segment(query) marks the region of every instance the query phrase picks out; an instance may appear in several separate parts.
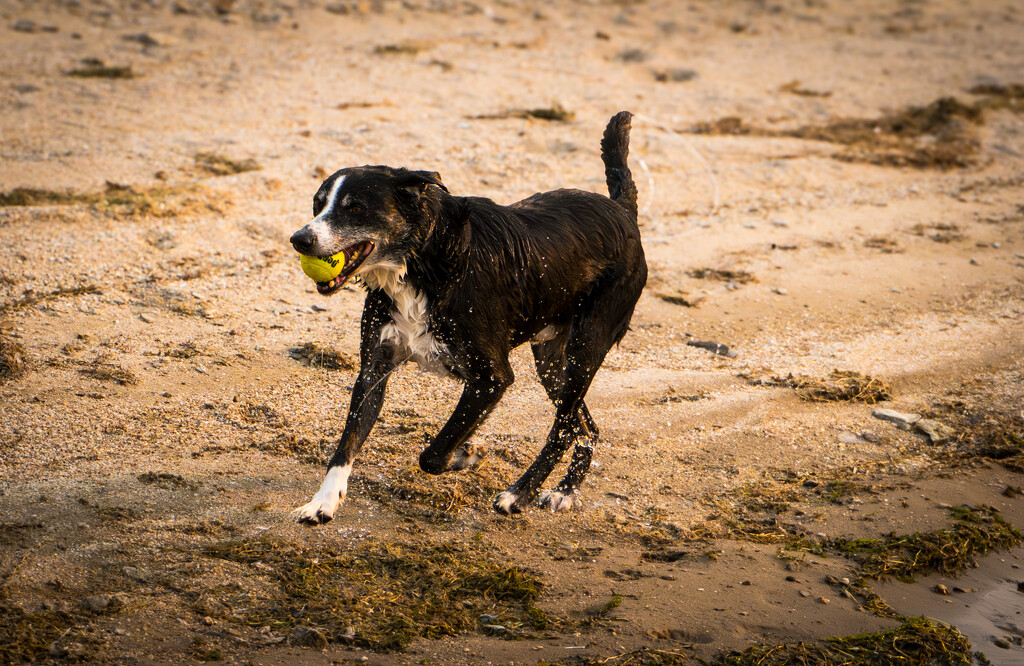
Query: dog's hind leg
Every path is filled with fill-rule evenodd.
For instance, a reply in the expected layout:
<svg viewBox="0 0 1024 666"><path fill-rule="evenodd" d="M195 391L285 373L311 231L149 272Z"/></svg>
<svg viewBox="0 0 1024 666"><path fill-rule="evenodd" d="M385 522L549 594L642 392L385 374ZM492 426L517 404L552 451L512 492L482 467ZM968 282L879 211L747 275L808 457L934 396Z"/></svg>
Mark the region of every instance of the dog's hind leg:
<svg viewBox="0 0 1024 666"><path fill-rule="evenodd" d="M477 461L482 454L466 442L473 432L487 417L514 379L514 375L506 360L505 365L466 385L453 414L425 450L420 454L419 463L422 470L434 474L463 469Z"/></svg>
<svg viewBox="0 0 1024 666"><path fill-rule="evenodd" d="M556 398L556 418L545 445L536 460L516 482L494 500L493 507L497 512L507 515L517 513L536 496L540 487L571 445L588 432L589 428L584 398L592 380L609 350L625 334L634 307L647 275L643 270L634 276L607 275L594 284L590 292L579 300L566 340L563 365L564 369L562 384ZM583 480L589 467L592 452L583 447L573 458L576 465L572 465L562 487L574 493ZM549 502L556 499L562 504L563 497L550 497Z"/></svg>
<svg viewBox="0 0 1024 666"><path fill-rule="evenodd" d="M539 506L556 511L571 509L577 503L576 494L590 467L593 451L598 439L598 429L584 401L581 400L578 412L581 434L575 437L572 456L566 477L555 489L542 493L538 501ZM559 403L559 397L565 382L565 347L568 337L564 333L553 339L532 345L538 376L549 397L557 407Z"/></svg>

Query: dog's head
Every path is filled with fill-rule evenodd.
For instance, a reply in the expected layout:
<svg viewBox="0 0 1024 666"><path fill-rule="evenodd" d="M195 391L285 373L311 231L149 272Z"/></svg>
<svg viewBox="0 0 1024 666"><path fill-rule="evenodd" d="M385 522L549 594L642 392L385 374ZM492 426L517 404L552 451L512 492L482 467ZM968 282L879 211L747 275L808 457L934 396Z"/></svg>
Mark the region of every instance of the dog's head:
<svg viewBox="0 0 1024 666"><path fill-rule="evenodd" d="M448 192L437 172L408 170L381 166L365 166L340 170L325 180L313 198L313 219L291 236L290 241L299 254L324 258L344 251L345 261L343 272L328 283L317 282L317 292L326 295L334 294L350 277L377 267L401 268L409 256L424 240L437 213L439 196L436 190L430 191L430 185Z"/></svg>

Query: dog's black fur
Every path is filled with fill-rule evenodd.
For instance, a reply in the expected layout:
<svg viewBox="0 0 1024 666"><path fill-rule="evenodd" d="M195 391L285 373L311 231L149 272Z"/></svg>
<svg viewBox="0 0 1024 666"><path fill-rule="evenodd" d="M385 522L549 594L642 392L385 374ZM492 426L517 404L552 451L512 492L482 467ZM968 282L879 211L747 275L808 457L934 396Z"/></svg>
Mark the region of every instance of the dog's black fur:
<svg viewBox="0 0 1024 666"><path fill-rule="evenodd" d="M601 144L610 197L577 190L558 190L537 194L505 207L485 198L451 196L436 173L374 166L343 169L324 181L314 200L315 219L290 238L299 253L324 257L344 250L348 264L337 280L317 284L321 293L332 294L352 275L359 275L368 288L361 326L361 362L342 439L328 466L328 477L314 501L296 511L299 521L314 524L330 520L345 493L351 464L374 425L382 404L388 376L396 366L410 359L444 371L466 384L454 414L418 458L422 469L432 474L465 468L479 457L467 439L492 410L514 378L508 359L511 349L531 340L538 374L556 409L556 419L541 453L521 478L495 499L493 508L504 514L516 513L537 497L539 489L569 447L575 445L567 475L554 490L543 494L540 503L554 509L570 508L588 470L598 431L583 399L608 350L623 338L648 275L637 222L637 191L627 164L631 113L622 112L610 119ZM417 329L402 308L421 315ZM419 331L416 336L398 334L405 329Z"/></svg>

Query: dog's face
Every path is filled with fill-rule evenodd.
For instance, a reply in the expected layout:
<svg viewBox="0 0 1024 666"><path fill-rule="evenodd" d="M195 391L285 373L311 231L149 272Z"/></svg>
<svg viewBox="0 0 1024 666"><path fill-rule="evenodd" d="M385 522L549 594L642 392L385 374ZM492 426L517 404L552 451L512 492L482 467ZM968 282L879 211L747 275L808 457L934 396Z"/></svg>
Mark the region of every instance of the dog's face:
<svg viewBox="0 0 1024 666"><path fill-rule="evenodd" d="M343 272L329 282L316 282L318 293L329 295L339 290L349 278L378 266L400 267L429 230L432 203L436 204L437 199L428 195L427 189L431 184L446 190L437 172L411 171L380 166L342 169L325 180L313 198L313 219L294 234L289 241L300 254L324 258L344 251L345 259Z"/></svg>

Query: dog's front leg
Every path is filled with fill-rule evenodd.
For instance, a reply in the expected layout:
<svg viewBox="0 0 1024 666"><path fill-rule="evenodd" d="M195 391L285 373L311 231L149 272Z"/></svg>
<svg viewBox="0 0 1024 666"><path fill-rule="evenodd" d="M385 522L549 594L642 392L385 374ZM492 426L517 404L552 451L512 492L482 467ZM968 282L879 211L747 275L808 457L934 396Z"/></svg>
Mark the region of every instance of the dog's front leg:
<svg viewBox="0 0 1024 666"><path fill-rule="evenodd" d="M475 429L490 413L514 378L510 366L490 376L467 384L452 415L428 447L420 454L419 462L421 469L431 474L435 474L462 469L468 465L470 458L468 452L460 460L453 462L454 454L459 447L463 446Z"/></svg>
<svg viewBox="0 0 1024 666"><path fill-rule="evenodd" d="M328 464L328 470L321 486L311 502L295 510L292 515L298 522L313 525L329 522L347 493L347 484L354 460L377 420L385 394L387 379L398 363L394 349L390 344L380 344L380 331L387 312L388 302L379 302L372 291L367 299L363 314L361 360L360 371L352 391L350 406L344 431L338 446Z"/></svg>

